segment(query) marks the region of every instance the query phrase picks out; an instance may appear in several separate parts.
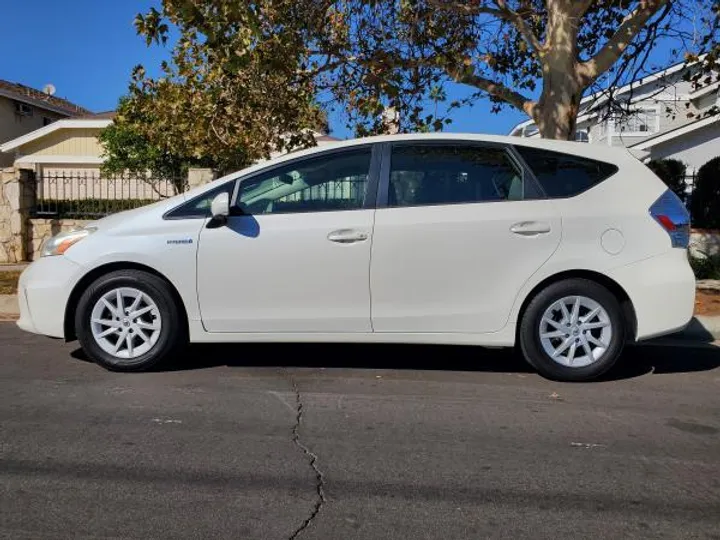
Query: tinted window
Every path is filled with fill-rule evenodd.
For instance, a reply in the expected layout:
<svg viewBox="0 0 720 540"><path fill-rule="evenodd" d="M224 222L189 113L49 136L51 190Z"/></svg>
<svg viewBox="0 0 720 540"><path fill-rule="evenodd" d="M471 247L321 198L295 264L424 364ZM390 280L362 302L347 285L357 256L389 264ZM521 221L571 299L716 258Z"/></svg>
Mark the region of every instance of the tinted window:
<svg viewBox="0 0 720 540"><path fill-rule="evenodd" d="M591 188L617 172L618 168L614 165L585 158L533 148L518 146L516 148L534 173L547 196L555 198L571 197Z"/></svg>
<svg viewBox="0 0 720 540"><path fill-rule="evenodd" d="M388 198L388 206L394 207L513 200L521 200L526 198L523 176L504 149L475 146L446 145L397 145L393 147Z"/></svg>
<svg viewBox="0 0 720 540"><path fill-rule="evenodd" d="M271 214L348 210L359 209L363 207L367 189L371 155L370 148L338 153L305 160L298 163L275 169L268 173L241 183L236 205L245 213L256 215Z"/></svg>
<svg viewBox="0 0 720 540"><path fill-rule="evenodd" d="M166 217L175 219L184 218L203 218L210 217L210 208L212 200L219 194L226 191L231 197L236 181L232 180L221 185L199 196L194 198L177 208L168 213Z"/></svg>

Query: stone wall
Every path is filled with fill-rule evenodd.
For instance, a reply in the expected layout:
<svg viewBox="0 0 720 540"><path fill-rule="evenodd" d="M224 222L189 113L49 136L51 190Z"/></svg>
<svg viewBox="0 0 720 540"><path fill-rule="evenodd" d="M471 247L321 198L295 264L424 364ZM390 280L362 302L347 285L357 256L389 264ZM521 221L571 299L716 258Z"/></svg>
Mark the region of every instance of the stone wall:
<svg viewBox="0 0 720 540"><path fill-rule="evenodd" d="M64 232L83 227L90 220L62 219L37 219L28 219L26 247L27 260L36 260L40 255L40 250L43 244L46 240L59 233Z"/></svg>
<svg viewBox="0 0 720 540"><path fill-rule="evenodd" d="M13 241L14 235L11 226L11 221L13 210L11 201L18 198L13 196L11 184L15 177L15 169L0 169L0 263L7 262L17 262L17 258L16 247Z"/></svg>
<svg viewBox="0 0 720 540"><path fill-rule="evenodd" d="M34 206L35 193L34 188L34 179L31 172L12 168L0 169L0 263L14 263L26 260L25 244L27 221L30 209Z"/></svg>
<svg viewBox="0 0 720 540"><path fill-rule="evenodd" d="M83 226L89 221L70 219L31 219L30 214L35 207L37 186L34 172L12 168L0 169L0 263L12 263L36 260L43 242L55 234ZM212 181L215 176L211 169L190 169L188 173L188 186L196 187Z"/></svg>

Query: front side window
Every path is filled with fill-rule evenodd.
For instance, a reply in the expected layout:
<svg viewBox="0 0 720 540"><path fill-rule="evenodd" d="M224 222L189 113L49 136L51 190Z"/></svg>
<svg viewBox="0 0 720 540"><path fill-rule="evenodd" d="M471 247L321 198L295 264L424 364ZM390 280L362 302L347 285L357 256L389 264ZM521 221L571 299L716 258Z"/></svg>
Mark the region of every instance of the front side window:
<svg viewBox="0 0 720 540"><path fill-rule="evenodd" d="M515 200L535 197L536 193L527 193L522 173L503 148L485 147L474 145L440 144L436 145L419 144L415 145L397 145L393 146L388 197L388 207L455 204Z"/></svg>
<svg viewBox="0 0 720 540"><path fill-rule="evenodd" d="M364 148L307 159L297 163L274 169L270 172L241 182L236 204L242 213L256 215L351 210L363 208L367 191L371 156L371 148Z"/></svg>
<svg viewBox="0 0 720 540"><path fill-rule="evenodd" d="M220 193L227 193L231 197L236 181L232 180L218 186L194 198L177 208L166 214L166 218L175 219L198 218L205 218L210 217L211 204L213 199Z"/></svg>
<svg viewBox="0 0 720 540"><path fill-rule="evenodd" d="M546 195L552 198L563 198L575 196L593 187L617 172L618 168L614 165L586 158L535 148L516 146L516 149L526 162L535 175Z"/></svg>

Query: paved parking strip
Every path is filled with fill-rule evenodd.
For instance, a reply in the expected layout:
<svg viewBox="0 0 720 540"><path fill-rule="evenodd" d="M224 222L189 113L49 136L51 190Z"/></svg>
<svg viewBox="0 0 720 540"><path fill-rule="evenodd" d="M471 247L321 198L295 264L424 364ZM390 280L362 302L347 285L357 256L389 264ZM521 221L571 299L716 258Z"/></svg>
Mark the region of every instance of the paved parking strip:
<svg viewBox="0 0 720 540"><path fill-rule="evenodd" d="M0 538L306 538L310 539L381 538L720 538L720 349L646 346L627 350L622 365L600 383L557 384L538 377L509 353L462 347L326 345L253 345L193 346L177 360L177 369L143 374L111 374L85 361L77 346L23 333L9 323L0 323Z"/></svg>

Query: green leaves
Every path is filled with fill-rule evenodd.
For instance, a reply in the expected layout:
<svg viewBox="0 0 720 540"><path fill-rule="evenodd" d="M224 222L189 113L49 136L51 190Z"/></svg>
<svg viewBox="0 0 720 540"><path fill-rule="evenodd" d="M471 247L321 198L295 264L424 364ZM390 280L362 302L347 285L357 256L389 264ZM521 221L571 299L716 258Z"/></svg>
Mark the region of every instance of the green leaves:
<svg viewBox="0 0 720 540"><path fill-rule="evenodd" d="M116 120L103 134L108 171L130 170L134 172L151 171L158 177L182 176L189 166L208 166L224 171L239 169L278 150L314 144L312 130L326 125L325 115L315 100L314 79L300 76L300 66L309 59L304 41L295 34L282 31L278 25L292 21L297 8L294 2L275 1L253 4L228 0L164 0L161 12L152 7L146 14L138 15L135 21L136 30L150 44L167 43L170 25L174 26L178 38L172 50L171 61L161 63L162 76L150 79L142 65L133 70L128 96L121 101Z"/></svg>
<svg viewBox="0 0 720 540"><path fill-rule="evenodd" d="M572 106L593 78L582 74L583 64L594 59L640 2L613 1L477 0L470 2L447 0L269 0L242 2L235 0L163 0L161 9L152 8L137 17L134 26L148 44L164 44L173 35L172 61L163 64L161 76L151 80L140 66L134 70L128 100L116 122L117 129L127 129L137 143L151 146L154 151L126 156L168 170L200 161L225 170L239 168L278 149L313 144L310 130L327 122L319 101L346 111L347 125L359 135L399 131L442 131L458 108L489 98L491 111L498 112L509 105L534 116L547 110L546 120L555 116L568 127L574 125L577 107ZM683 43L677 22L687 13L691 0L672 1L670 12L653 19L637 34L627 34L629 42L622 62L615 64L617 80L634 76L665 27ZM446 88L457 81L471 88L470 96L447 103ZM544 134L571 134L573 129L557 129L540 122ZM569 114L553 115L555 110L573 111ZM389 109L398 114L389 122ZM717 44L708 38L697 43Z"/></svg>

